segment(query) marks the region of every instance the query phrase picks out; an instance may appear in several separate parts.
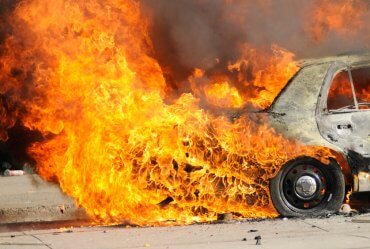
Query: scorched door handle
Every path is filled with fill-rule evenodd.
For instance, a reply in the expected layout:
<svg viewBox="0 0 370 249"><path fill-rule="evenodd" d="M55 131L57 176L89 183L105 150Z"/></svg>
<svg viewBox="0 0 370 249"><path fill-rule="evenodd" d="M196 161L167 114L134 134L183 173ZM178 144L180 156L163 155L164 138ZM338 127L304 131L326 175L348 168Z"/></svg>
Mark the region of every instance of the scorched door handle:
<svg viewBox="0 0 370 249"><path fill-rule="evenodd" d="M350 124L340 124L342 125L337 125L337 129L341 130L342 129L352 129L352 125Z"/></svg>

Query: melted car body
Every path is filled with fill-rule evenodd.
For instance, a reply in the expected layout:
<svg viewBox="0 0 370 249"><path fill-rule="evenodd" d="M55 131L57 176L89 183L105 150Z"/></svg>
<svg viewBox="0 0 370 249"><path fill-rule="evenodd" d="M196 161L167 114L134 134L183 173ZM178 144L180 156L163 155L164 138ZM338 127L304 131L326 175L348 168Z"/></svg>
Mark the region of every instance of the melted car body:
<svg viewBox="0 0 370 249"><path fill-rule="evenodd" d="M327 147L343 155L350 167L353 179L353 191L370 191L370 177L368 173L370 166L370 53L343 55L305 61L301 64L301 68L280 93L268 110L269 122L276 130L285 136L299 141L304 144ZM309 174L303 174L294 182L291 189L295 191L298 183L302 182ZM282 177L282 183L275 186L284 186L284 179L292 173L287 173L287 176ZM291 197L283 190L282 199ZM308 190L317 186L313 185L307 186ZM302 199L297 191L296 199Z"/></svg>

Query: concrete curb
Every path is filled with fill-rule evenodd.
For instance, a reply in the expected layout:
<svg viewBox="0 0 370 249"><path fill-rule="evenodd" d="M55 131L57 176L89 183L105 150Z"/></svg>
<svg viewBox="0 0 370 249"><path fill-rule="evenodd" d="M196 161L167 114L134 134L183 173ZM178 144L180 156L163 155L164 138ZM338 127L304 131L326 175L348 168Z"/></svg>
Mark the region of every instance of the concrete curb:
<svg viewBox="0 0 370 249"><path fill-rule="evenodd" d="M73 199L65 195L56 184L47 182L41 179L38 175L33 174L31 175L5 177L0 177L0 224L14 223L33 222L58 221L71 220L84 220L89 219L82 208L78 208Z"/></svg>

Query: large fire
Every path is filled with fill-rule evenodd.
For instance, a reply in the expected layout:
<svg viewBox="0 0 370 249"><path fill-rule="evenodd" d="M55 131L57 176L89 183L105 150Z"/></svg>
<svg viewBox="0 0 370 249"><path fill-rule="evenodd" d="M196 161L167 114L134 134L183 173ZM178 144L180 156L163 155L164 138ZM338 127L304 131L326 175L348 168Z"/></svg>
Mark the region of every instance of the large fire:
<svg viewBox="0 0 370 249"><path fill-rule="evenodd" d="M14 35L8 37L1 46L0 63L0 91L2 95L1 116L1 136L4 141L7 137L6 129L18 122L29 129L40 131L44 139L31 145L29 152L36 161L38 173L46 179L58 182L65 193L74 197L90 216L98 221L108 223L127 221L137 224L146 224L174 220L178 223L214 220L218 213L231 212L241 217L275 217L276 213L269 200L268 179L274 176L285 162L300 155L324 157L330 152L319 148L305 147L284 138L265 124L264 120L252 118L242 110L248 110L266 108L291 76L299 69L294 60L294 54L276 45L271 46L271 53L266 53L245 43L241 45L244 51L239 60L227 62L226 72L219 72L209 75L201 68L195 68L188 79L190 89L179 96L169 85L164 76L164 70L155 58L155 51L149 32L151 19L142 15L139 2L133 0L83 1L59 0L52 1L22 0L11 17ZM236 116L230 117L233 111L238 112Z"/></svg>
<svg viewBox="0 0 370 249"><path fill-rule="evenodd" d="M323 40L328 33L328 31L334 30L337 32L347 36L351 36L359 30L366 29L362 32L368 32L368 27L367 23L363 17L368 14L368 2L360 0L340 0L336 1L328 0L322 0L320 4L316 6L316 7L313 13L312 12L313 18L308 22L307 26L312 36L315 41L319 41ZM349 16L351 19L350 21L348 18ZM369 41L369 38L366 39Z"/></svg>

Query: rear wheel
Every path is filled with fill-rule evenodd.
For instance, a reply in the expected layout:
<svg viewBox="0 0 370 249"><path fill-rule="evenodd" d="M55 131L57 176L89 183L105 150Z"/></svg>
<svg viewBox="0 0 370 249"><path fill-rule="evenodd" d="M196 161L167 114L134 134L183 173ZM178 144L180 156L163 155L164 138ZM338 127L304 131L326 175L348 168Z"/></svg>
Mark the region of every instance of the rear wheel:
<svg viewBox="0 0 370 249"><path fill-rule="evenodd" d="M278 212L283 216L294 216L298 217L307 216L319 216L338 211L344 199L345 187L344 177L339 166L331 164L326 165L313 158L303 157L291 161L284 165L276 177L270 180L270 192L273 203Z"/></svg>

